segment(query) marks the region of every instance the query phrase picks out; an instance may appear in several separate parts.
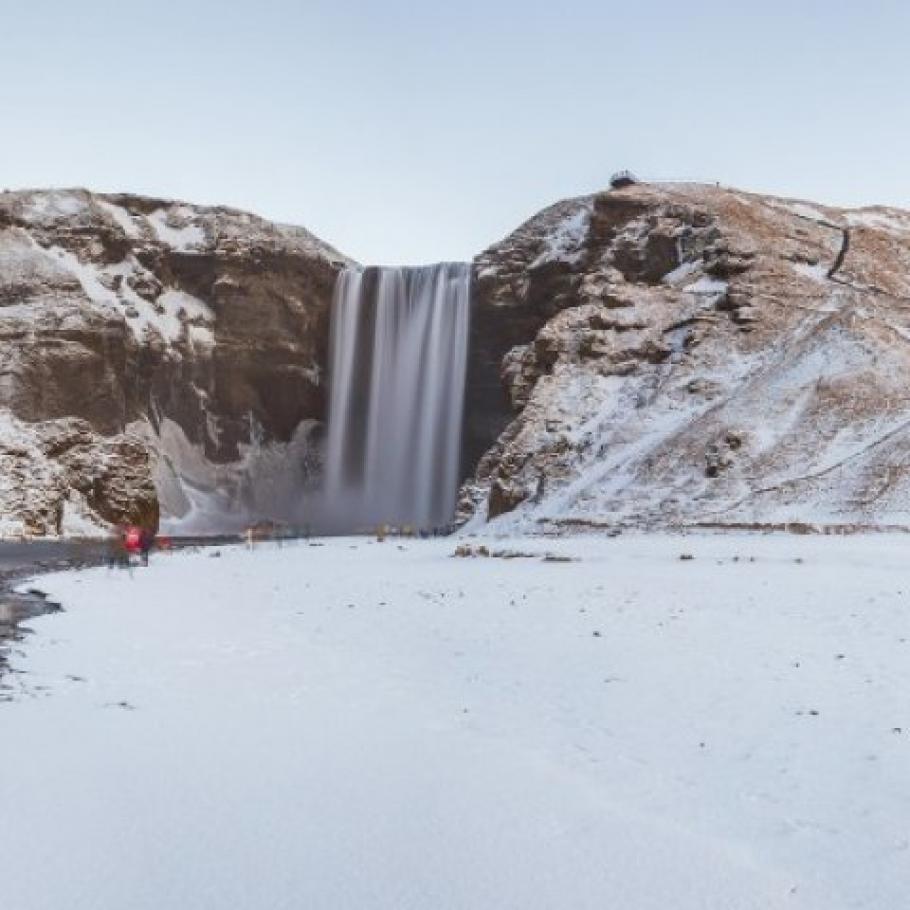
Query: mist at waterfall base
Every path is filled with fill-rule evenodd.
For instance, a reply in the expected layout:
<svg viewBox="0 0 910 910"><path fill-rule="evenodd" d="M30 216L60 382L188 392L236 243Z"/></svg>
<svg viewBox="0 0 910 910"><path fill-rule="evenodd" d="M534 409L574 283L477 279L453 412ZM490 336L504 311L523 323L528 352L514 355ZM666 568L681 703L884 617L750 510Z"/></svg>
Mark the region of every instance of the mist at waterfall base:
<svg viewBox="0 0 910 910"><path fill-rule="evenodd" d="M240 446L239 461L222 464L210 462L199 445L189 441L177 423L163 420L152 444L159 453L155 466L155 484L162 512L161 532L174 536L207 536L239 533L260 522L275 522L293 529L306 530L313 522L313 488L318 472L319 423L312 420L302 422L287 442L267 441L263 429L251 415L249 443Z"/></svg>
<svg viewBox="0 0 910 910"><path fill-rule="evenodd" d="M330 392L327 436L324 455L324 484L317 513L319 524L333 531L358 531L385 524L426 529L446 527L453 519L459 476L470 309L470 264L445 263L423 267L347 269L338 277L333 305L330 350Z"/></svg>

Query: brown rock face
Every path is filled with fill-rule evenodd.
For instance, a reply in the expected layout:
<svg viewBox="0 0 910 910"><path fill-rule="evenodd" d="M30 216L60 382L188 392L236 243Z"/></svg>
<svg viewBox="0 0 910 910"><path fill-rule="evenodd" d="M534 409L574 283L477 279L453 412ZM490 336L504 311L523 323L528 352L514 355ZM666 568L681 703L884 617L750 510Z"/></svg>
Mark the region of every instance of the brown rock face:
<svg viewBox="0 0 910 910"><path fill-rule="evenodd" d="M6 410L0 412L0 534L38 536L67 534L82 535L95 532L98 519L112 525L133 524L156 529L159 518L157 493L151 478L148 451L141 441L126 435L103 437L93 432L87 421L73 418L28 423L19 421Z"/></svg>
<svg viewBox="0 0 910 910"><path fill-rule="evenodd" d="M639 185L554 205L477 258L474 331L483 342L475 349L469 388L469 451L488 446L462 493L461 515L497 516L522 529L612 525L759 524L910 525L910 393L904 378L910 368L910 213L884 209L844 211L713 187ZM498 367L503 391L495 395L492 375Z"/></svg>
<svg viewBox="0 0 910 910"><path fill-rule="evenodd" d="M145 424L144 439L153 441L164 421L173 425L214 464L237 461L245 444L288 443L302 422L321 420L325 407L323 385L330 304L335 276L346 260L303 229L275 225L245 213L125 195L107 196L75 191L0 193L0 403L16 420L35 423L76 418L106 454L107 474L92 473L88 462L64 472L101 522L137 512L157 521L153 506L142 499L150 468L144 444L122 436L130 425Z"/></svg>
<svg viewBox="0 0 910 910"><path fill-rule="evenodd" d="M547 320L576 299L579 281L576 265L585 226L582 200L571 200L554 206L522 225L512 235L475 259L470 347L465 407L464 462L468 473L503 430L513 415L510 399L512 384L502 382L503 359L511 351L527 344ZM566 225L554 241L556 254L551 254L549 229L550 225Z"/></svg>

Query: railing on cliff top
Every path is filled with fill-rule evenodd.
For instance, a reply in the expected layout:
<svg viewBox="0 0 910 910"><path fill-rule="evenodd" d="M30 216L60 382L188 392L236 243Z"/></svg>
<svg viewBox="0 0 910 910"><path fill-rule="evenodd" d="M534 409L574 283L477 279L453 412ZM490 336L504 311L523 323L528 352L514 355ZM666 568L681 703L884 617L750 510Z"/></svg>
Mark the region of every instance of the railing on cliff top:
<svg viewBox="0 0 910 910"><path fill-rule="evenodd" d="M613 173L609 181L611 186L619 186L637 183L648 184L696 184L721 187L722 183L715 178L695 176L663 176L641 175L626 169Z"/></svg>

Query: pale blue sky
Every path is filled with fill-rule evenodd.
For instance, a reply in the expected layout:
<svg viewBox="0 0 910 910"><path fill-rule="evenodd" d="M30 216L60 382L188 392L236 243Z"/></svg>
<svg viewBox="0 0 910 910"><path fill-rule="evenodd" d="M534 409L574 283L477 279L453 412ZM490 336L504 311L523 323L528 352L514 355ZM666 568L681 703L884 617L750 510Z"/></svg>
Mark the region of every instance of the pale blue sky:
<svg viewBox="0 0 910 910"><path fill-rule="evenodd" d="M7 187L84 185L98 190L128 190L242 207L281 221L303 224L362 262L407 263L470 257L548 203L603 187L614 170L625 167L653 176L710 178L748 188L843 204L884 203L910 207L910 4L896 0L804 2L557 2L450 0L444 3L192 0L141 2L126 0L4 0L0 34L0 184Z"/></svg>

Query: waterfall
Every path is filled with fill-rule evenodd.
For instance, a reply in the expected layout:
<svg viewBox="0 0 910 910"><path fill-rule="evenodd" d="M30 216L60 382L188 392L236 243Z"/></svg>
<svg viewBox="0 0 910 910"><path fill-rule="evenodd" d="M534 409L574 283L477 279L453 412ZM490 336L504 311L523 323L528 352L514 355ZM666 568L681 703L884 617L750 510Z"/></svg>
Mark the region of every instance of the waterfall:
<svg viewBox="0 0 910 910"><path fill-rule="evenodd" d="M458 483L470 306L470 264L450 263L416 268L390 268L346 269L337 279L332 313L330 363L330 393L325 475L325 518L339 529L352 530L384 523L428 528L447 525L453 517Z"/></svg>

